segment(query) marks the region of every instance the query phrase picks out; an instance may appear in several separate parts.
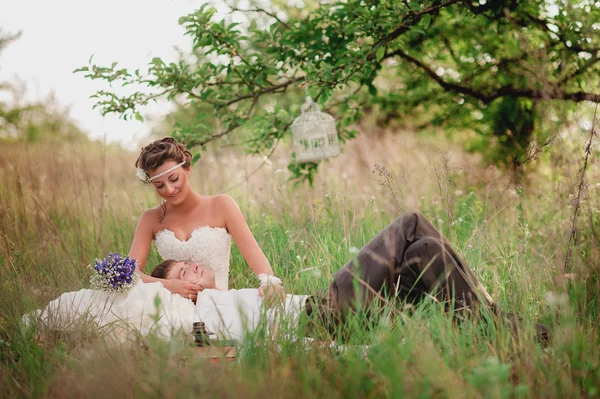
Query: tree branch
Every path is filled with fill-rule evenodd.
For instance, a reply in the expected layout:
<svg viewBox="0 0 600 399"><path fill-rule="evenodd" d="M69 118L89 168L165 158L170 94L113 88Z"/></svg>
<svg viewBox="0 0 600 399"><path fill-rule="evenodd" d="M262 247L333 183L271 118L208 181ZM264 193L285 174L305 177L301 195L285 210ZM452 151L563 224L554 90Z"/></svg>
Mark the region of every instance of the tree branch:
<svg viewBox="0 0 600 399"><path fill-rule="evenodd" d="M277 15L262 8L257 7L254 9L241 9L233 6L232 11L238 11L247 13L252 12L264 13L265 14L272 18L273 18L287 29L290 29L290 26L285 22L280 19Z"/></svg>
<svg viewBox="0 0 600 399"><path fill-rule="evenodd" d="M427 14L431 14L441 9L456 3L460 2L462 0L450 0L443 3L428 8L416 13L412 13L407 16L405 21L394 30L379 40L373 45L373 49L392 41L407 31L413 26L417 24L420 21L421 17ZM372 60L376 57L375 52L371 52L367 57L368 60Z"/></svg>
<svg viewBox="0 0 600 399"><path fill-rule="evenodd" d="M231 105L243 100L251 98L256 97L269 93L274 92L280 89L285 88L293 84L306 79L305 75L300 77L297 77L276 85L267 88L257 92L251 93L246 95L242 95L227 102L224 104L227 106Z"/></svg>
<svg viewBox="0 0 600 399"><path fill-rule="evenodd" d="M600 50L600 48L588 48L579 46L575 43L571 43L571 46L567 46L566 42L568 41L562 32L559 27L559 32L555 32L551 30L548 26L548 21L539 18L528 13L526 13L526 17L548 33L556 35L567 50L574 52L588 52L593 54ZM521 26L527 26L526 21L518 20L521 22Z"/></svg>
<svg viewBox="0 0 600 399"><path fill-rule="evenodd" d="M544 91L528 89L521 89L510 86L503 86L487 94L469 87L450 82L444 80L428 66L399 49L386 55L385 58L393 56L398 56L412 63L421 69L442 87L447 90L464 94L479 99L485 103L489 103L497 98L506 96L515 97L522 97L534 99L547 99L570 100L575 102L590 101L600 104L600 93L592 93L579 91L577 92L566 93L561 90Z"/></svg>
<svg viewBox="0 0 600 399"><path fill-rule="evenodd" d="M590 134L588 142L585 148L585 153L584 162L581 169L581 173L578 188L577 196L575 200L571 231L570 234L567 248L567 252L565 260L565 264L563 270L563 274L570 270L570 262L573 246L576 245L576 224L577 216L581 201L581 194L584 182L585 173L588 165L588 161L591 151L592 142L595 134L595 127L597 120L598 103L594 112L592 125L590 130ZM571 245L572 241L574 245Z"/></svg>
<svg viewBox="0 0 600 399"><path fill-rule="evenodd" d="M567 75L562 79L560 81L561 85L569 81L575 77L585 72L586 72L587 69L591 67L600 60L600 53L598 53L591 58L583 65L571 73Z"/></svg>

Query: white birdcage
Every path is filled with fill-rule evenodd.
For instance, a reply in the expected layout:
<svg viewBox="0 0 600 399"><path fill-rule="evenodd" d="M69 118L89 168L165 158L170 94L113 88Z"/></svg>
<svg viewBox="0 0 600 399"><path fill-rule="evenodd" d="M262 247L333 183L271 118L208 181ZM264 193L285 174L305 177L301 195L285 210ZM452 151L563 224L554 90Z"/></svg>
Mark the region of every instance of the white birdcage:
<svg viewBox="0 0 600 399"><path fill-rule="evenodd" d="M340 150L335 120L331 115L321 112L319 105L312 101L311 97L307 97L306 101L301 110L301 115L294 120L291 127L293 135L295 153L297 162L301 163L306 162L314 162L334 157L340 154Z"/></svg>

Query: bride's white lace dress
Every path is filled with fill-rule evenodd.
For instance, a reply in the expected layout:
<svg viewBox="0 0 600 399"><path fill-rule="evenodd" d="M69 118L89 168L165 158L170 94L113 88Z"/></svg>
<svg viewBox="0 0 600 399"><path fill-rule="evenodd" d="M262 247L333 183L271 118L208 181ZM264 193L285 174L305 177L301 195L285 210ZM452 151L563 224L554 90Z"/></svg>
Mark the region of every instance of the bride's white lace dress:
<svg viewBox="0 0 600 399"><path fill-rule="evenodd" d="M191 261L197 263L203 268L211 268L215 273L216 289L223 291L228 291L228 282L231 242L231 237L225 228L203 226L193 230L190 237L187 241L180 241L171 230L165 229L161 230L155 234L155 241L156 247L163 260L168 259L173 259L179 261Z"/></svg>
<svg viewBox="0 0 600 399"><path fill-rule="evenodd" d="M140 334L144 336L153 333L161 337L169 338L182 332L190 334L194 321L204 321L208 330L225 339L241 339L246 331L254 330L263 316L272 323L277 315L286 315L292 323L296 322L306 296L287 295L282 314L271 309L265 312L257 289L228 290L228 276L231 242L231 237L224 228L201 227L194 230L189 240L181 242L170 230L162 230L155 235L157 249L163 259L192 260L215 270L217 290L204 290L198 294L196 304L165 289L161 283L138 283L126 293L118 294L86 289L62 294L45 308L24 316L24 322L29 323L35 319L47 328L58 330L70 330L82 327L81 323L90 322L113 340L124 342Z"/></svg>

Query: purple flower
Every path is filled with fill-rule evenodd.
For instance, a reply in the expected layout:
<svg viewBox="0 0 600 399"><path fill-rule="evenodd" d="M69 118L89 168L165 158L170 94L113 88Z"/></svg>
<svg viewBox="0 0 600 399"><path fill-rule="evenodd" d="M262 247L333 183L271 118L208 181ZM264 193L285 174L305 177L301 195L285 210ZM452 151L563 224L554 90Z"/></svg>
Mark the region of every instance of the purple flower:
<svg viewBox="0 0 600 399"><path fill-rule="evenodd" d="M118 253L110 253L106 259L96 259L94 266L90 268L94 270L91 280L93 288L108 291L118 291L123 292L133 285L139 277L136 271L136 260L127 256L123 257Z"/></svg>

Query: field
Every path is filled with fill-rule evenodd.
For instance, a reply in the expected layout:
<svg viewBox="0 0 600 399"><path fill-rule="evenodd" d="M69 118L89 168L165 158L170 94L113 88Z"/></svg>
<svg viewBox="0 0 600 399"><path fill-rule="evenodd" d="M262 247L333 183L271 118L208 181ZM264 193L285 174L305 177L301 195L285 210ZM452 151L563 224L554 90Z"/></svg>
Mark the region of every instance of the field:
<svg viewBox="0 0 600 399"><path fill-rule="evenodd" d="M402 211L419 210L444 232L503 310L522 316L524 329L514 338L506 324L465 322L458 325L434 303L426 303L409 313L391 311L370 330L355 328L345 349L309 350L282 335L273 341L257 334L242 346L241 355L235 363L212 363L200 358L180 341L162 342L149 338L136 345L114 348L91 328L68 334L46 334L43 344L36 340L37 333L20 325L21 315L44 305L61 293L89 286L87 264L111 251L127 253L140 212L159 203L153 190L136 182L134 166L136 154L96 143L4 144L0 164L0 396L13 397L314 397L592 397L600 395L600 165L594 148L582 191L570 266L565 265L586 135L562 139L520 178L491 167L482 167L478 157L464 153L457 144L432 136L370 132L346 146L343 155L322 166L313 189L304 183L294 186L285 167L289 149L281 147L268 162L239 156L234 150L206 152L193 169L193 188L204 194L228 193L238 202L267 257L289 293L312 293L326 287L334 271L352 258L352 254ZM231 260L230 288L256 287L257 281L234 246ZM551 330L552 340L546 348L534 342L533 323L542 321ZM155 265L160 259L153 249L148 265Z"/></svg>

